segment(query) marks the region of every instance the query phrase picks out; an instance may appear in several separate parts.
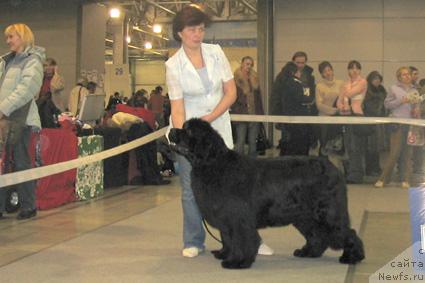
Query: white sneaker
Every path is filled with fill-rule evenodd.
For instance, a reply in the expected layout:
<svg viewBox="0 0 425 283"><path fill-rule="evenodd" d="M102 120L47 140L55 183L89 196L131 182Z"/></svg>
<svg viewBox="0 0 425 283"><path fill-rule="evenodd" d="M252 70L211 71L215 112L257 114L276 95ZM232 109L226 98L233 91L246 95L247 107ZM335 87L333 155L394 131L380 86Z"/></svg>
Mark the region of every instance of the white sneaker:
<svg viewBox="0 0 425 283"><path fill-rule="evenodd" d="M197 247L189 247L184 249L183 248L182 255L185 257L192 258L196 257L201 253L205 250Z"/></svg>
<svg viewBox="0 0 425 283"><path fill-rule="evenodd" d="M383 188L384 186L384 185L383 181L379 180L375 183L374 187L375 185L375 188Z"/></svg>
<svg viewBox="0 0 425 283"><path fill-rule="evenodd" d="M268 246L264 243L261 243L260 247L259 245L258 254L261 255L272 255L274 254L274 250Z"/></svg>

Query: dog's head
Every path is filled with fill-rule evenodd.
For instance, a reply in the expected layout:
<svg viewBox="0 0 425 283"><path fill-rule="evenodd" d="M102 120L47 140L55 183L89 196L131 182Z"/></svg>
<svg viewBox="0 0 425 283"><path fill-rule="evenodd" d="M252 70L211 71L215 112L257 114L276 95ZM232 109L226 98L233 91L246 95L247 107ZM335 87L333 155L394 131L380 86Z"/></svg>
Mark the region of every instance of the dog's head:
<svg viewBox="0 0 425 283"><path fill-rule="evenodd" d="M209 123L200 119L194 118L185 122L182 129L174 128L170 130L169 137L172 150L186 157L191 164L204 165L213 162L221 155L222 155L228 150L220 134L215 130L212 127Z"/></svg>

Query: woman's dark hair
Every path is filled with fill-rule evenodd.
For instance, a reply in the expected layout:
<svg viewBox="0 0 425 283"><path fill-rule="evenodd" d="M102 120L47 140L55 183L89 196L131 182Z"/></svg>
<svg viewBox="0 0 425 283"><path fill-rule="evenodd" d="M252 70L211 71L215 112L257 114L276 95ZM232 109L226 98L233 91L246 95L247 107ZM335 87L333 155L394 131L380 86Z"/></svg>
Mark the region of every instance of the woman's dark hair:
<svg viewBox="0 0 425 283"><path fill-rule="evenodd" d="M382 75L377 71L373 71L369 73L367 77L367 81L370 85L374 79L379 78L382 84L383 79Z"/></svg>
<svg viewBox="0 0 425 283"><path fill-rule="evenodd" d="M181 42L181 37L177 34L180 32L187 26L195 26L199 25L203 23L205 27L209 26L210 22L209 18L203 11L196 7L192 5L188 5L178 12L175 16L172 23L173 29L173 36L176 41Z"/></svg>
<svg viewBox="0 0 425 283"><path fill-rule="evenodd" d="M318 67L320 74L322 74L325 68L328 67L333 70L333 68L330 62L326 61L321 62L318 66Z"/></svg>
<svg viewBox="0 0 425 283"><path fill-rule="evenodd" d="M292 58L292 61L296 61L294 60L299 57L304 57L306 62L308 61L307 55L306 52L302 51L298 51L296 52L295 52Z"/></svg>
<svg viewBox="0 0 425 283"><path fill-rule="evenodd" d="M354 60L350 60L352 61L349 61L347 69L350 70L348 69L353 69L355 67L360 70L361 70L361 65L358 61Z"/></svg>
<svg viewBox="0 0 425 283"><path fill-rule="evenodd" d="M294 76L298 69L297 70L297 66L294 62L290 61L282 68L282 74L284 78L292 78Z"/></svg>

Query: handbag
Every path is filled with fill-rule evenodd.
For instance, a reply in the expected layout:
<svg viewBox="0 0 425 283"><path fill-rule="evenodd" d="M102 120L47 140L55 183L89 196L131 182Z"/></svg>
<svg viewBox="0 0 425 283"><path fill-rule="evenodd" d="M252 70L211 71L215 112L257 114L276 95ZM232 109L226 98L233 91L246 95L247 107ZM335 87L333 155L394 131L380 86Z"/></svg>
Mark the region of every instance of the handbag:
<svg viewBox="0 0 425 283"><path fill-rule="evenodd" d="M421 146L425 145L425 139L424 130L422 127L418 126L410 126L409 129L407 137L407 144L413 146Z"/></svg>
<svg viewBox="0 0 425 283"><path fill-rule="evenodd" d="M265 130L264 125L263 123L260 123L259 129L259 133L256 140L256 151L257 151L259 155L265 155L265 150L271 148L271 144L269 140L267 139Z"/></svg>

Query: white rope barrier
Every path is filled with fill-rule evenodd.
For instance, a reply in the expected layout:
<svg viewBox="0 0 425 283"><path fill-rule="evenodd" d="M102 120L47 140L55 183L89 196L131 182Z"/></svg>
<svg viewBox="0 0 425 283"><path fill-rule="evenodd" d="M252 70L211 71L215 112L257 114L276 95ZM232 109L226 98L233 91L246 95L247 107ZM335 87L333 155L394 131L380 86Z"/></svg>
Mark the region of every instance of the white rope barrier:
<svg viewBox="0 0 425 283"><path fill-rule="evenodd" d="M166 133L167 129L166 127L155 132L133 141L92 155L50 165L40 167L17 172L0 175L0 188L33 180L67 171L78 167L84 165L102 160L122 153L131 150L161 137ZM405 119L386 117L355 117L349 116L345 117L339 116L279 116L257 115L237 115L233 114L231 117L232 121L251 122L286 123L319 124L386 124L391 123L420 126L425 126L425 119Z"/></svg>
<svg viewBox="0 0 425 283"><path fill-rule="evenodd" d="M313 124L387 124L392 123L410 125L421 126L425 126L425 119L408 119L404 118L382 117L366 117L344 116L279 116L257 115L240 115L232 114L231 117L232 121L257 122L282 123L290 123Z"/></svg>
<svg viewBox="0 0 425 283"><path fill-rule="evenodd" d="M64 172L78 167L84 165L111 157L130 150L138 147L154 140L164 135L167 129L168 128L162 128L162 129L138 139L120 146L91 155L75 159L58 163L31 169L21 171L2 175L0 175L0 188L37 179L55 174Z"/></svg>

